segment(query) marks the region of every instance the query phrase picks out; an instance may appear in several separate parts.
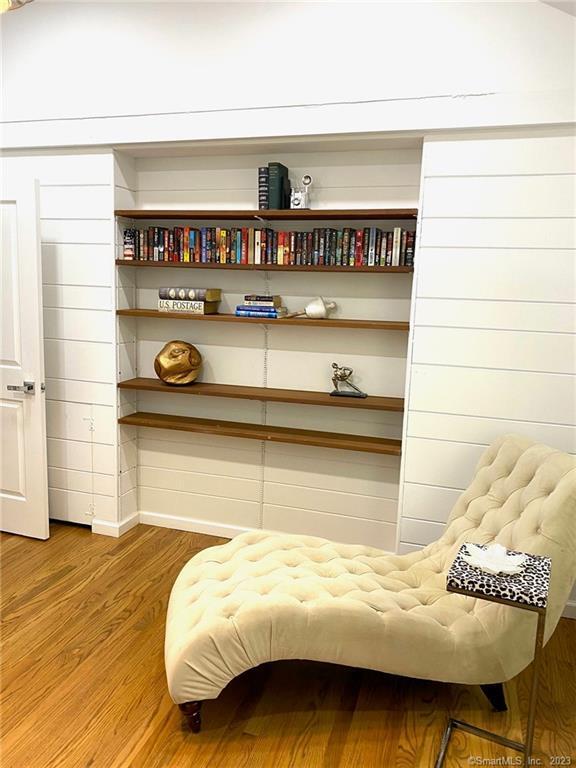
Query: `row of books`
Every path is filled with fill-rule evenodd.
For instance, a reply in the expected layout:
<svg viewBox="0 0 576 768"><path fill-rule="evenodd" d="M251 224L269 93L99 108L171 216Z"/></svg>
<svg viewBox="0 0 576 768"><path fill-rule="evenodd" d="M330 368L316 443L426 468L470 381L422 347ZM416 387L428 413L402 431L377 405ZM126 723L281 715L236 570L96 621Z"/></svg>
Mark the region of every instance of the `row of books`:
<svg viewBox="0 0 576 768"><path fill-rule="evenodd" d="M311 231L275 231L271 229L204 227L200 229L185 227L164 228L159 226L145 229L125 229L123 257L127 259L176 262L271 265L316 266L343 266L360 268L364 266L413 266L415 233L398 227L388 232L376 227L334 229L330 228L316 228Z"/></svg>
<svg viewBox="0 0 576 768"><path fill-rule="evenodd" d="M286 209L290 208L290 204L291 188L288 173L288 168L282 164L277 162L272 162L265 166L258 167L258 207L260 210L271 209Z"/></svg>

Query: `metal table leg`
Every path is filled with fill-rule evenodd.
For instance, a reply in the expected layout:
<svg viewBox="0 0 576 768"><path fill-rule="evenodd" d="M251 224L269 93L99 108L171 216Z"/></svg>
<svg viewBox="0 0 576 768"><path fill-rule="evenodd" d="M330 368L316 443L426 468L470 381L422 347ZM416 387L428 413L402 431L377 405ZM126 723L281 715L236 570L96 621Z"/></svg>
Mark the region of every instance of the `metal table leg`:
<svg viewBox="0 0 576 768"><path fill-rule="evenodd" d="M545 621L545 612L539 612L536 635L531 687L526 734L526 740L524 744L520 743L465 722L450 718L443 735L439 752L435 764L435 768L442 768L453 730L459 729L493 742L520 752L524 754L524 765L529 767L532 754L538 689L539 673L543 644Z"/></svg>

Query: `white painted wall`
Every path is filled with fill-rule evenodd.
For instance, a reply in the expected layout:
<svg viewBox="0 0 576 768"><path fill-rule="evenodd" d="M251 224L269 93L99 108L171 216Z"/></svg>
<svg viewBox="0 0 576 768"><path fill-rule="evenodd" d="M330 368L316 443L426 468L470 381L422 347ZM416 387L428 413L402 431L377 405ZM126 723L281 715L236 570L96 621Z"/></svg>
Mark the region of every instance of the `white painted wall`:
<svg viewBox="0 0 576 768"><path fill-rule="evenodd" d="M416 264L410 378L404 446L400 541L401 552L424 545L440 536L453 503L470 482L476 462L487 445L502 433L518 433L576 454L576 135L549 130L539 135L441 138L424 141L420 241Z"/></svg>
<svg viewBox="0 0 576 768"><path fill-rule="evenodd" d="M97 153L35 154L4 159L8 172L40 181L40 228L43 286L49 499L50 518L90 524L106 533L114 529L117 521L116 375L115 364L114 268L113 171L112 152Z"/></svg>
<svg viewBox="0 0 576 768"><path fill-rule="evenodd" d="M371 543L391 550L395 546L400 463L398 458L327 449L258 443L253 441L146 429L137 431L139 508L143 522L230 535L247 528L265 528L319 535L345 541ZM325 391L331 388L331 364L334 359L354 367L357 383L372 395L404 396L407 334L399 333L311 328L303 329L197 323L190 321L120 319L122 377L154 376L153 359L167 340L181 338L195 344L204 356L203 381ZM254 208L256 169L273 158L289 166L294 181L307 171L315 177L313 207L416 207L419 195L421 149L412 143L412 149L326 152L276 152L264 154L129 159L118 153L117 202L144 208L212 207L219 208ZM337 301L337 317L408 320L412 280L411 274L362 275L325 273L254 273L206 270L139 270L119 268L119 302L124 305L155 308L158 287L168 283L223 288L222 312L233 312L245 293L277 292L290 310L301 309L313 296L321 294ZM213 398L191 398L149 393L123 395L125 409L168 413L363 434L401 437L402 414L327 407L295 406Z"/></svg>
<svg viewBox="0 0 576 768"><path fill-rule="evenodd" d="M37 2L17 12L4 15L1 22L3 79L2 142L4 147L85 145L90 144L354 132L416 130L561 122L574 120L574 73L575 21L565 13L536 1L517 2L169 3L99 3Z"/></svg>

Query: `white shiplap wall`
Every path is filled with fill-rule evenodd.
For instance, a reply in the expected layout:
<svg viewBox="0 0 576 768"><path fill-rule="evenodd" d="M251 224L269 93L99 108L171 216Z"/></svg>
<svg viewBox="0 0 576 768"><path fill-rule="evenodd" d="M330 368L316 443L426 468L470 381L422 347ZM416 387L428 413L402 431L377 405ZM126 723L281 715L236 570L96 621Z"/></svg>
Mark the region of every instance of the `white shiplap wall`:
<svg viewBox="0 0 576 768"><path fill-rule="evenodd" d="M231 535L241 529L260 527L320 535L341 540L376 544L388 550L395 547L400 462L398 458L301 446L265 445L254 441L144 429L138 431L138 506L143 522ZM355 367L358 384L372 394L404 396L407 334L365 331L213 325L173 320L119 321L122 379L134 375L153 376L153 357L168 339L183 338L197 345L204 357L204 381L323 390L330 388L330 364L335 359ZM254 207L256 167L275 159L287 165L295 182L307 171L314 176L314 207L416 207L419 193L421 149L330 152L176 158L117 159L116 199L145 208L225 208ZM221 310L231 312L246 292L279 292L290 309L300 309L311 297L321 294L337 301L339 316L407 320L410 314L411 275L356 275L219 272L204 270L187 271L133 270L119 268L119 305L155 306L158 286L167 282L222 287L224 294ZM325 408L217 399L174 397L143 393L126 399L123 408L249 421L401 437L402 415L340 408Z"/></svg>
<svg viewBox="0 0 576 768"><path fill-rule="evenodd" d="M440 536L451 506L470 481L476 462L487 445L502 433L518 433L576 453L576 197L576 142L574 136L549 131L540 134L428 140L424 144L420 241L417 262L403 476L400 537L401 552L424 545Z"/></svg>
<svg viewBox="0 0 576 768"><path fill-rule="evenodd" d="M117 491L115 325L113 289L114 281L113 165L111 152L71 154L67 153L37 154L4 158L10 172L40 180L40 228L43 283L49 504L50 518L92 525L95 531L115 532L117 520Z"/></svg>

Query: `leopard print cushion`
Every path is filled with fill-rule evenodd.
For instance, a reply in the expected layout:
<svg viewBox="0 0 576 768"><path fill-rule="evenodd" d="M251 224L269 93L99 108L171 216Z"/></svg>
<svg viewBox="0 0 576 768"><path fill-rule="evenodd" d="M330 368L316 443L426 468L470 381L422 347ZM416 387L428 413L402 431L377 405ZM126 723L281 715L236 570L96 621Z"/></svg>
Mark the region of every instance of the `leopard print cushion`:
<svg viewBox="0 0 576 768"><path fill-rule="evenodd" d="M468 563L463 556L468 553L464 543L460 548L456 557L447 574L447 589L462 589L474 593L477 597L496 598L540 609L546 609L550 577L551 561L549 557L528 554L521 573L517 574L490 574ZM507 550L508 554L527 554L518 552Z"/></svg>

